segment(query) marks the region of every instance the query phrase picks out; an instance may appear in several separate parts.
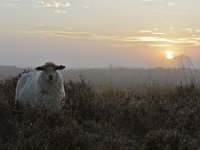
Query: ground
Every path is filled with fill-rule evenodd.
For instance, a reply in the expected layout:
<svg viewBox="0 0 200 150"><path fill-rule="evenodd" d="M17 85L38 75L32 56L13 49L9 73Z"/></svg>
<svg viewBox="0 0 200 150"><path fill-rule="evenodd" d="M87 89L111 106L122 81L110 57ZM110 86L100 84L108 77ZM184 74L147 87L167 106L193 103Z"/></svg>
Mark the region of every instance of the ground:
<svg viewBox="0 0 200 150"><path fill-rule="evenodd" d="M64 100L63 110L60 114L44 108L38 110L24 109L16 109L15 100L15 89L18 76L0 82L0 149L5 150L28 150L43 149L54 150L56 149L63 150L112 150L196 150L200 148L200 90L194 82L184 86L168 87L162 85L158 86L144 87L138 91L129 89L107 89L104 91L97 91L92 87L82 78L78 81L69 81L65 83L66 97Z"/></svg>

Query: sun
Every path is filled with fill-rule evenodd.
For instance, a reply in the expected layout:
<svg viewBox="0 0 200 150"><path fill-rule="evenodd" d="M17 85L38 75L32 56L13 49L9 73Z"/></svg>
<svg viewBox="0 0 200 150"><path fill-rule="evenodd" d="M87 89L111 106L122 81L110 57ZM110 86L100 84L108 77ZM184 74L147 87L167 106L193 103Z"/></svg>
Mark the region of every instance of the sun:
<svg viewBox="0 0 200 150"><path fill-rule="evenodd" d="M175 53L172 51L169 50L165 52L165 55L167 59L171 60L175 58Z"/></svg>

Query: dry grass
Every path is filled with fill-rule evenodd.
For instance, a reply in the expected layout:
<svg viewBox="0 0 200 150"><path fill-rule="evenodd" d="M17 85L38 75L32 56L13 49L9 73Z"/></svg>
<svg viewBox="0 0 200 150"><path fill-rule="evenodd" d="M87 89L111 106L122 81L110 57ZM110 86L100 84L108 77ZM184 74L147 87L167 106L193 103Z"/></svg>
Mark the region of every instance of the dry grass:
<svg viewBox="0 0 200 150"><path fill-rule="evenodd" d="M180 86L172 88L156 87L146 88L143 92L111 89L100 93L98 92L81 78L79 81L75 82L70 81L65 84L65 89L67 94L63 108L63 113L57 114L49 110L17 110L15 107L14 97L16 84L18 77L16 77L0 82L0 149L5 150L41 150L53 150L57 149L62 150L66 149L75 150L124 150L134 149L139 150L195 150L200 149L200 89L194 83L184 86Z"/></svg>

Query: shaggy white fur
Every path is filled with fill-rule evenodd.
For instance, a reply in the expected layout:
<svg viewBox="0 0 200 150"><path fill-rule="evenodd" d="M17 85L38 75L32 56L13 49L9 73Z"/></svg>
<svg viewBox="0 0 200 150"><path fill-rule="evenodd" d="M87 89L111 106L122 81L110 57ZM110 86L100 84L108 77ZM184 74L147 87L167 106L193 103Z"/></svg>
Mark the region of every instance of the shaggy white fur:
<svg viewBox="0 0 200 150"><path fill-rule="evenodd" d="M63 80L61 73L57 70L61 70L65 68L65 66L58 66L53 63L47 63L44 65L35 69L39 71L36 71L32 72L23 74L18 81L16 91L16 100L18 104L23 106L24 107L28 107L37 108L43 105L48 108L52 108L59 111L61 110L61 102L65 95Z"/></svg>

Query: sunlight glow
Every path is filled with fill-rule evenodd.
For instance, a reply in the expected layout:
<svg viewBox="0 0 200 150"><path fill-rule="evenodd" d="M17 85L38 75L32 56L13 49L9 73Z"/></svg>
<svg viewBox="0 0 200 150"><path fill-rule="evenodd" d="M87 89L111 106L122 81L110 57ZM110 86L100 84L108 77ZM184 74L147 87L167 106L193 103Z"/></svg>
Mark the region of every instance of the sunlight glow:
<svg viewBox="0 0 200 150"><path fill-rule="evenodd" d="M172 51L169 50L165 52L165 54L166 58L170 60L175 58L175 53Z"/></svg>

